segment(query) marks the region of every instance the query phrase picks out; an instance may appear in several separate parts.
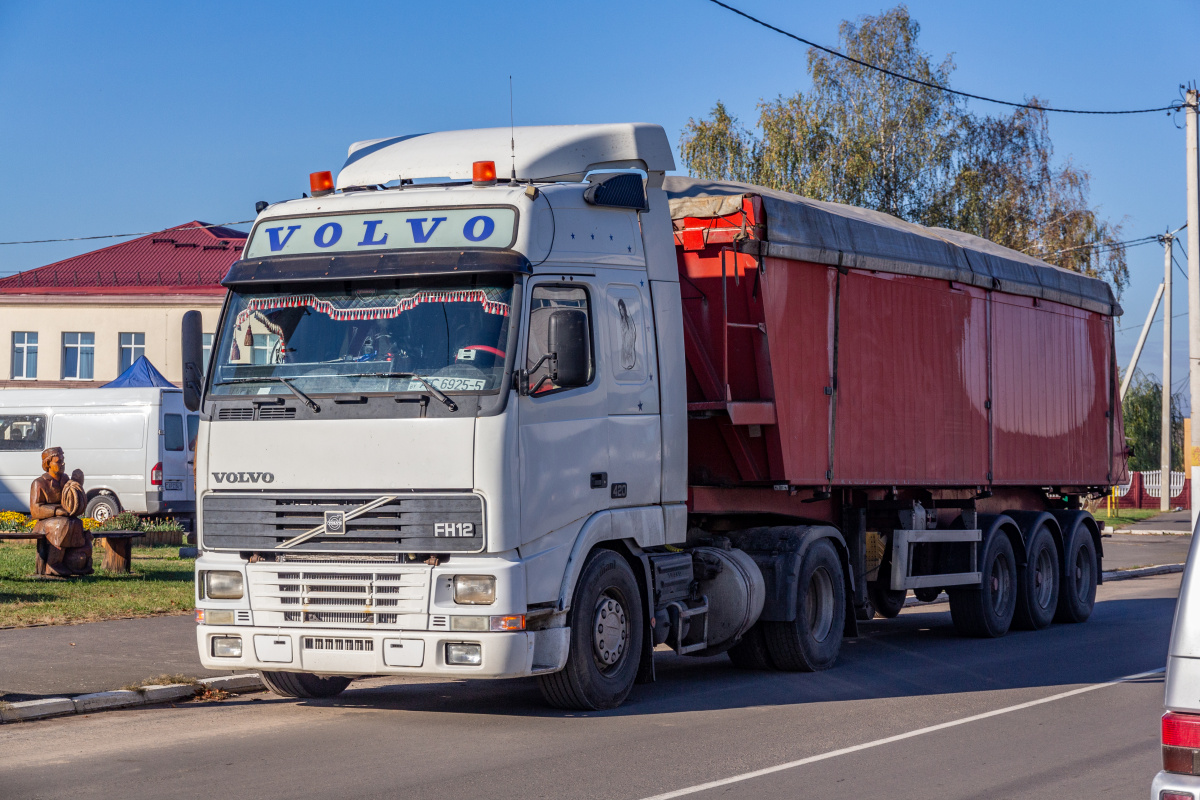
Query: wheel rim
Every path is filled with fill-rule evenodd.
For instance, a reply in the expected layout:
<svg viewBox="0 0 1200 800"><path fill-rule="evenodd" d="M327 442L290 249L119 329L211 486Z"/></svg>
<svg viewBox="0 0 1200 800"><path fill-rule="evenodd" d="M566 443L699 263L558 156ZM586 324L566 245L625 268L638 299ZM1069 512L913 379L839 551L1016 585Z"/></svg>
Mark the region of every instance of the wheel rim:
<svg viewBox="0 0 1200 800"><path fill-rule="evenodd" d="M593 617L593 656L601 672L608 673L617 669L626 652L629 638L629 623L622 596L615 590L610 589L600 595L597 600Z"/></svg>
<svg viewBox="0 0 1200 800"><path fill-rule="evenodd" d="M991 604L993 612L998 616L1003 616L1012 590L1012 581L1007 553L999 553L994 560L990 571L991 593Z"/></svg>
<svg viewBox="0 0 1200 800"><path fill-rule="evenodd" d="M807 619L809 634L818 642L823 642L831 633L834 613L833 606L833 582L825 567L819 567L812 573L807 589Z"/></svg>
<svg viewBox="0 0 1200 800"><path fill-rule="evenodd" d="M1036 558L1033 578L1034 582L1034 598L1039 608L1045 609L1049 607L1052 600L1054 573L1052 558L1048 548L1043 547Z"/></svg>
<svg viewBox="0 0 1200 800"><path fill-rule="evenodd" d="M1080 546L1076 551L1074 562L1074 591L1076 596L1080 601L1085 603L1089 600L1090 588L1093 581L1093 566L1090 553L1086 547Z"/></svg>
<svg viewBox="0 0 1200 800"><path fill-rule="evenodd" d="M107 504L101 502L95 509L92 518L99 522L103 522L107 520L112 516L111 511Z"/></svg>

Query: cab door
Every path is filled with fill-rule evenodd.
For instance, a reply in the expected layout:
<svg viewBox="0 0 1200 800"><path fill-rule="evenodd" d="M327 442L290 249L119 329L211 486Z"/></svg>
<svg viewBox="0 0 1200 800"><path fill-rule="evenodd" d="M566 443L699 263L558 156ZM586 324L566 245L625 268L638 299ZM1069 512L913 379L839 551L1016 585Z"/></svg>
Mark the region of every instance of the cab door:
<svg viewBox="0 0 1200 800"><path fill-rule="evenodd" d="M526 285L523 351L517 362L521 367L518 406L518 435L522 528L523 540L530 541L609 506L609 466L607 385L602 376L606 355L598 343L595 323L597 306L605 302L602 288L590 277L533 280ZM553 381L549 345L552 317L557 311L585 313L589 360L586 385L569 388L558 387Z"/></svg>
<svg viewBox="0 0 1200 800"><path fill-rule="evenodd" d="M617 490L609 493L611 507L657 505L660 501L661 469L661 449L657 363L653 324L648 293L642 281L632 281L623 273L606 285L602 314L603 343L608 357L601 376L606 384L608 423L607 445L609 450L610 479Z"/></svg>

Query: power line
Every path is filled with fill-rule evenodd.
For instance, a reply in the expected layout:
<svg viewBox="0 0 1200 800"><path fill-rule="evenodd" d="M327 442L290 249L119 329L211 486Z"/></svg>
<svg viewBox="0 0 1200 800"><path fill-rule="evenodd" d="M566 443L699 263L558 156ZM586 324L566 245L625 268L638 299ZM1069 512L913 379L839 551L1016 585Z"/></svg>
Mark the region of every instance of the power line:
<svg viewBox="0 0 1200 800"><path fill-rule="evenodd" d="M175 230L226 227L231 225L250 224L255 220L247 220L197 226L189 225L182 225L160 230L136 233L103 235L39 240L18 241L0 242L0 245L19 245L39 243L45 243L92 240L143 236Z"/></svg>
<svg viewBox="0 0 1200 800"><path fill-rule="evenodd" d="M1077 114L1106 115L1122 115L1177 111L1182 108L1182 103L1158 108L1108 111L1104 110L1087 110L1054 108L1028 103L1017 103L965 92L899 73L858 59L836 50L816 43L770 24L719 0L709 0L713 3L768 29L834 56L893 77L947 93L972 99L1018 108L1024 108L1050 112Z"/></svg>

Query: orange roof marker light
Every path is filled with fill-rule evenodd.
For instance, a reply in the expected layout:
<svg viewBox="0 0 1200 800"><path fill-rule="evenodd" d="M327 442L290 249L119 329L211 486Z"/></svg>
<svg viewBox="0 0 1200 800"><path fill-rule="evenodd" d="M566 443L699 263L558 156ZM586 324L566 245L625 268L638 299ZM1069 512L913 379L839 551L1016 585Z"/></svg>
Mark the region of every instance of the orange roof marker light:
<svg viewBox="0 0 1200 800"><path fill-rule="evenodd" d="M496 184L496 170L494 161L475 161L472 166L472 179L473 185L480 186L490 186Z"/></svg>
<svg viewBox="0 0 1200 800"><path fill-rule="evenodd" d="M332 175L330 171L322 171L309 174L311 193L313 197L319 197L327 195L333 192L334 186Z"/></svg>

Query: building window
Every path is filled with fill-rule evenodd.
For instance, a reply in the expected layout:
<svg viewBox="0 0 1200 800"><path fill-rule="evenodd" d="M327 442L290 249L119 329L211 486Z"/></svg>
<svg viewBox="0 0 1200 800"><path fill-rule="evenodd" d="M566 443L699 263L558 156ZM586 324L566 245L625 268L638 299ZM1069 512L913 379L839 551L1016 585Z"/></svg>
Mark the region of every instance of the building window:
<svg viewBox="0 0 1200 800"><path fill-rule="evenodd" d="M202 372L207 373L208 366L210 362L214 334L205 332L202 336L202 348L203 352L202 363Z"/></svg>
<svg viewBox="0 0 1200 800"><path fill-rule="evenodd" d="M145 344L145 333L120 333L120 361L119 372L123 373L127 369L139 358L144 356Z"/></svg>
<svg viewBox="0 0 1200 800"><path fill-rule="evenodd" d="M63 334L62 379L92 380L94 376L94 332L69 332Z"/></svg>
<svg viewBox="0 0 1200 800"><path fill-rule="evenodd" d="M37 379L37 370L38 334L34 332L13 332L12 378L16 379Z"/></svg>
<svg viewBox="0 0 1200 800"><path fill-rule="evenodd" d="M280 341L279 335L271 334L252 334L251 343L251 363L257 365L263 365L282 362L281 354L278 350Z"/></svg>

